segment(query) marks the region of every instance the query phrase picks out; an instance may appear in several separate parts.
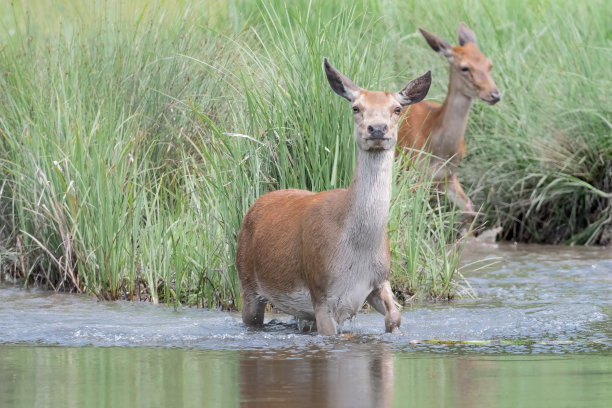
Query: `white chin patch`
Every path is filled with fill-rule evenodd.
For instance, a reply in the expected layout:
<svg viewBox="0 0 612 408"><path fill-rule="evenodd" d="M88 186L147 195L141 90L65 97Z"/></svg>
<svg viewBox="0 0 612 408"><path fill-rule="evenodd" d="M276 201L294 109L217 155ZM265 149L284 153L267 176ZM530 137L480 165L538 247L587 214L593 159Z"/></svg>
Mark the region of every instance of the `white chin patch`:
<svg viewBox="0 0 612 408"><path fill-rule="evenodd" d="M389 141L387 140L370 140L369 139L368 144L370 150L385 150L389 148Z"/></svg>

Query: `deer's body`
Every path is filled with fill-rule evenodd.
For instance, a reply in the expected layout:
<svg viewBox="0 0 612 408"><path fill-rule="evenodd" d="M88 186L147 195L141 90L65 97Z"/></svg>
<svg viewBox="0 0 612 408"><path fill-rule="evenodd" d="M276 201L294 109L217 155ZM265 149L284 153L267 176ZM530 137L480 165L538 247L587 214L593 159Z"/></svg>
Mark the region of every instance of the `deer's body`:
<svg viewBox="0 0 612 408"><path fill-rule="evenodd" d="M423 99L428 89L431 77L422 77L412 82L398 94L362 90L337 71L326 60L325 67L330 85L339 94L355 104L355 137L357 144L357 165L349 188L326 191L318 193L293 189L271 192L260 197L248 211L243 221L238 240L237 262L243 306L243 322L252 325L262 324L265 305L268 301L278 308L301 319L316 321L318 331L323 334L336 334L338 325L356 314L366 299L376 310L385 315L386 330L391 331L401 323L401 316L394 302L389 282L390 256L386 228L390 204L394 147L397 139L396 126L402 106Z"/></svg>
<svg viewBox="0 0 612 408"><path fill-rule="evenodd" d="M442 105L426 101L414 105L406 113L398 131L398 147L427 151L432 154L428 170L433 179L437 183L436 187L442 191L446 191L447 196L463 211L469 222L474 216L474 206L463 190L458 179L457 168L466 152L464 135L473 98L479 97L489 104L496 104L500 99L500 94L490 75L491 63L477 48L474 34L463 22L459 29L458 37L460 46L452 47L443 40L421 29L423 35L434 50L447 57L450 65L450 77L447 95Z"/></svg>
<svg viewBox="0 0 612 408"><path fill-rule="evenodd" d="M251 279L251 288L278 308L301 319L316 320L311 293L315 294L314 304L321 301L316 294L322 293L334 307L334 318L339 324L357 313L366 298L374 289L387 280L390 266L386 229L391 191L391 167L393 160L393 151L385 151L377 154L358 158L358 169L349 189L339 189L317 193L301 190L282 190L269 193L261 197L250 209L245 218L239 240L239 247L247 253L253 253L243 269L257 271L257 279ZM383 170L376 179L372 180L370 165ZM262 251L256 244L267 242L269 247ZM321 276L321 270L329 270L325 276ZM346 273L350 273L351 280L346 278Z"/></svg>

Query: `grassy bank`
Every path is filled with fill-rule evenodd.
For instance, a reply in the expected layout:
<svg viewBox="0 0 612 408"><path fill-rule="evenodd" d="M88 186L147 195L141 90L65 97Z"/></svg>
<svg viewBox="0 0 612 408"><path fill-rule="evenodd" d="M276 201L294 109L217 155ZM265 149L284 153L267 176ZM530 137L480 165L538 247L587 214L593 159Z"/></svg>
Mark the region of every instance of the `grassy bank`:
<svg viewBox="0 0 612 408"><path fill-rule="evenodd" d="M505 99L494 108L475 103L467 135L468 157L463 167L464 181L490 225L503 225L505 238L547 241L540 219L567 231L563 239L579 243L600 241L610 214L610 101L610 81L604 76L610 53L610 26L603 1L562 8L548 2L504 1L494 8L480 2L421 5L416 2L370 1L348 7L344 2L300 1L290 3L245 1L133 2L128 6L115 2L53 1L3 3L0 7L0 266L3 275L40 283L57 290L84 291L106 299L126 298L232 308L239 303L234 258L237 234L243 214L259 195L274 189L292 187L318 191L348 186L355 161L349 106L330 91L320 64L324 55L362 87L399 91L406 81L433 68L434 82L429 99L442 100L448 78L443 59L429 50L415 29L420 25L451 40L460 19L468 22L479 36L481 48L494 62L496 79ZM456 215L429 198L427 181L416 172L399 172L389 225L393 259L393 286L400 297L447 297L456 291L458 252L451 243ZM558 138L574 143L561 150ZM595 34L585 21L601 29Z"/></svg>

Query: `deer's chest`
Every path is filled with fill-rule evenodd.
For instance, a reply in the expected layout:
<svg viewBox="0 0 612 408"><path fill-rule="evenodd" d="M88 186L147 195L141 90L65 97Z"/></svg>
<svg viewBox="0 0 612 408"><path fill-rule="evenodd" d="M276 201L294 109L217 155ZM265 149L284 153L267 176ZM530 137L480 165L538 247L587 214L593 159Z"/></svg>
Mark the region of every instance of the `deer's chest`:
<svg viewBox="0 0 612 408"><path fill-rule="evenodd" d="M353 252L340 260L335 267L333 278L328 293L328 305L335 315L338 323L342 323L343 321L352 317L359 311L371 291L387 278L389 269L387 253L379 251L374 253Z"/></svg>

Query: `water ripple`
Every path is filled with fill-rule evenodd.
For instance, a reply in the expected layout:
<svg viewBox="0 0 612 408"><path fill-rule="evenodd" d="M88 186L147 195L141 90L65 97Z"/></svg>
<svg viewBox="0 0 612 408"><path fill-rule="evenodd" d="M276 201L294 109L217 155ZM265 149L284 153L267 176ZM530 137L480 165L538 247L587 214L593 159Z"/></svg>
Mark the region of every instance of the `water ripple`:
<svg viewBox="0 0 612 408"><path fill-rule="evenodd" d="M239 314L188 308L172 308L145 303L123 302L100 302L88 296L59 294L0 286L0 343L26 343L71 346L136 346L217 349L260 350L272 353L295 353L342 352L353 349L360 344L385 343L394 349L434 353L591 353L612 351L610 320L612 312L612 261L598 252L552 248L535 253L532 246L523 251L503 246L494 253L499 259L496 264L472 273L464 268L463 272L479 295L479 299L461 299L444 303L424 302L404 307L402 327L395 333L385 335L383 317L375 313L364 312L343 327L343 335L332 337L319 336L315 333L301 333L296 322L289 316L271 314L264 329L247 329L241 322Z"/></svg>

